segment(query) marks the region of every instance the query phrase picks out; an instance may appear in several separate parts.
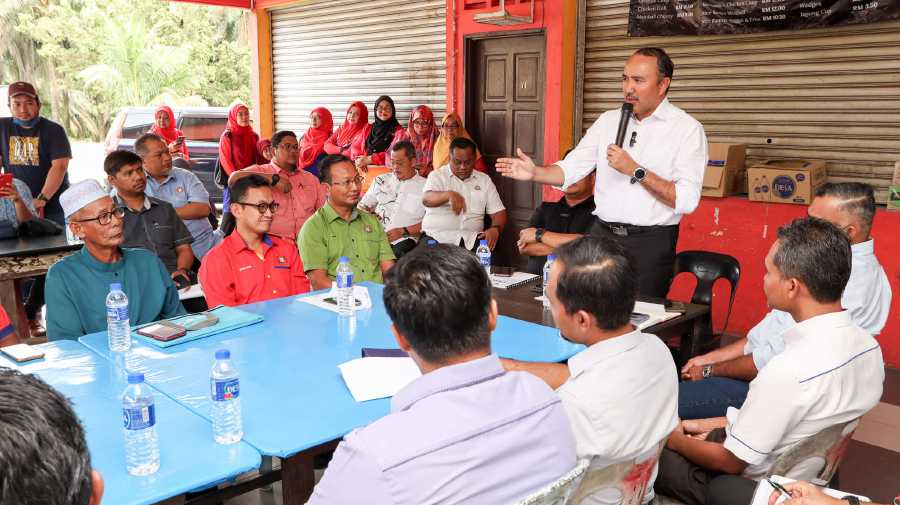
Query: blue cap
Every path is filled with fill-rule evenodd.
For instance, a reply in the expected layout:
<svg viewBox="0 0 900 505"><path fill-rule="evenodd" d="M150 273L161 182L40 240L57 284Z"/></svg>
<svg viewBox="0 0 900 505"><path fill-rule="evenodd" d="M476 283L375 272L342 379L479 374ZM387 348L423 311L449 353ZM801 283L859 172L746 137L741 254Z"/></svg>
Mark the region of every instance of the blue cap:
<svg viewBox="0 0 900 505"><path fill-rule="evenodd" d="M120 291L122 290L121 285L121 283L111 283L110 286L110 291Z"/></svg>
<svg viewBox="0 0 900 505"><path fill-rule="evenodd" d="M349 261L348 257L344 256L341 256L339 259L339 263L348 263Z"/></svg>
<svg viewBox="0 0 900 505"><path fill-rule="evenodd" d="M227 349L220 349L215 352L215 358L218 360L226 359L230 359L230 351Z"/></svg>
<svg viewBox="0 0 900 505"><path fill-rule="evenodd" d="M485 239L481 239L480 241L480 245L487 245L488 243L489 242Z"/></svg>
<svg viewBox="0 0 900 505"><path fill-rule="evenodd" d="M548 258L548 261L554 261L556 259L556 255L554 254L549 254L547 258Z"/></svg>
<svg viewBox="0 0 900 505"><path fill-rule="evenodd" d="M144 374L139 372L129 372L128 377L128 384L138 384L144 382Z"/></svg>

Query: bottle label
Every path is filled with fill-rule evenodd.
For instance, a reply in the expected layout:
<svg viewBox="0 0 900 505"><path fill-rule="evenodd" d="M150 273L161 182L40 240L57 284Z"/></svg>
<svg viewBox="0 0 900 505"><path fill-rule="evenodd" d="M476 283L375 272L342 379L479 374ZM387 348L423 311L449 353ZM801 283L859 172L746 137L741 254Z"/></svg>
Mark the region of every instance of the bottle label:
<svg viewBox="0 0 900 505"><path fill-rule="evenodd" d="M125 429L130 430L141 430L155 426L155 405L149 405L149 406L126 408L123 409L124 424Z"/></svg>
<svg viewBox="0 0 900 505"><path fill-rule="evenodd" d="M480 263L482 267L489 267L491 264L491 255L489 254L480 254L479 257Z"/></svg>
<svg viewBox="0 0 900 505"><path fill-rule="evenodd" d="M353 273L339 273L336 280L338 288L348 288L353 286Z"/></svg>
<svg viewBox="0 0 900 505"><path fill-rule="evenodd" d="M128 306L115 308L111 307L107 307L107 319L111 321L121 322L129 320L129 315Z"/></svg>
<svg viewBox="0 0 900 505"><path fill-rule="evenodd" d="M211 391L213 401L229 401L238 398L240 393L239 379L235 378L234 379L220 380L211 379Z"/></svg>

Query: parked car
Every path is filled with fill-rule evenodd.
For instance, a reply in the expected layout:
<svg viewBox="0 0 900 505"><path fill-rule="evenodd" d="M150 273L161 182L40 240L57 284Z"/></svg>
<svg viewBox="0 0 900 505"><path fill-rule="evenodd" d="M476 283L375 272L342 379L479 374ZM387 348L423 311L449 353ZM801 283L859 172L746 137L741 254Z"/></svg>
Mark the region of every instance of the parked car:
<svg viewBox="0 0 900 505"><path fill-rule="evenodd" d="M219 153L219 139L227 124L228 109L220 107L187 107L179 108L173 107L177 127L183 132L190 156L191 168L202 182L215 203L222 203L222 190L214 183L213 176ZM154 121L155 107L125 107L117 115L106 136L104 148L107 153L117 149L133 150L135 140L150 129Z"/></svg>

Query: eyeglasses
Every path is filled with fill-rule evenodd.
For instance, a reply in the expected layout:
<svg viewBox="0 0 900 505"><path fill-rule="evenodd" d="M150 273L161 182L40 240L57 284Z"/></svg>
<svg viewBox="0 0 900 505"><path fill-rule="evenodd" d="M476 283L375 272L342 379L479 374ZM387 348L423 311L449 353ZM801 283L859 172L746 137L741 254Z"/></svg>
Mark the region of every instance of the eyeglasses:
<svg viewBox="0 0 900 505"><path fill-rule="evenodd" d="M288 151L298 151L299 149L299 145L297 144L279 144L276 148L276 149L280 149L282 148Z"/></svg>
<svg viewBox="0 0 900 505"><path fill-rule="evenodd" d="M442 125L442 128L449 129L455 129L460 127L460 125L455 123L449 123L451 124L446 124Z"/></svg>
<svg viewBox="0 0 900 505"><path fill-rule="evenodd" d="M419 126L427 126L431 123L429 121L420 119L421 120L415 120L413 123L414 125Z"/></svg>
<svg viewBox="0 0 900 505"><path fill-rule="evenodd" d="M274 202L261 202L257 204L248 203L244 202L231 202L245 207L255 207L260 214L264 214L268 210L274 215L279 207L279 203L272 201Z"/></svg>
<svg viewBox="0 0 900 505"><path fill-rule="evenodd" d="M349 188L352 185L361 186L365 179L361 175L356 177L345 181L337 182L332 182L331 185L336 186L340 186Z"/></svg>
<svg viewBox="0 0 900 505"><path fill-rule="evenodd" d="M102 212L97 216L93 218L72 221L81 223L93 221L97 221L99 224L104 226L110 224L113 216L117 217L119 219L123 219L125 215L125 209L122 207L116 207L113 211L106 211Z"/></svg>

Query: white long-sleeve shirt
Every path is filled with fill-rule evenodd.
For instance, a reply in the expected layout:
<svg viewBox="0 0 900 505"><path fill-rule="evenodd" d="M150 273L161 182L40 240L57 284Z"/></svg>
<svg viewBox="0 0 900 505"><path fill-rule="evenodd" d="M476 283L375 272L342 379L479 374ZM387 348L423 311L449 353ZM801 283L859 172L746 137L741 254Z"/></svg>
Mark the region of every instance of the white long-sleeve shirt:
<svg viewBox="0 0 900 505"><path fill-rule="evenodd" d="M604 221L642 226L678 224L682 216L693 212L699 203L704 173L708 158L707 140L702 124L665 98L650 116L640 121L633 116L629 122L623 147L640 166L675 184L676 191L675 208L670 207L658 200L640 183L630 184L630 175L623 174L608 165L606 155L607 147L615 142L621 110L611 110L602 114L589 129L576 147L562 160L555 163L563 169L565 175L564 188L586 176L596 167L595 197L596 207L594 214ZM636 133L634 146L630 146L630 139Z"/></svg>

